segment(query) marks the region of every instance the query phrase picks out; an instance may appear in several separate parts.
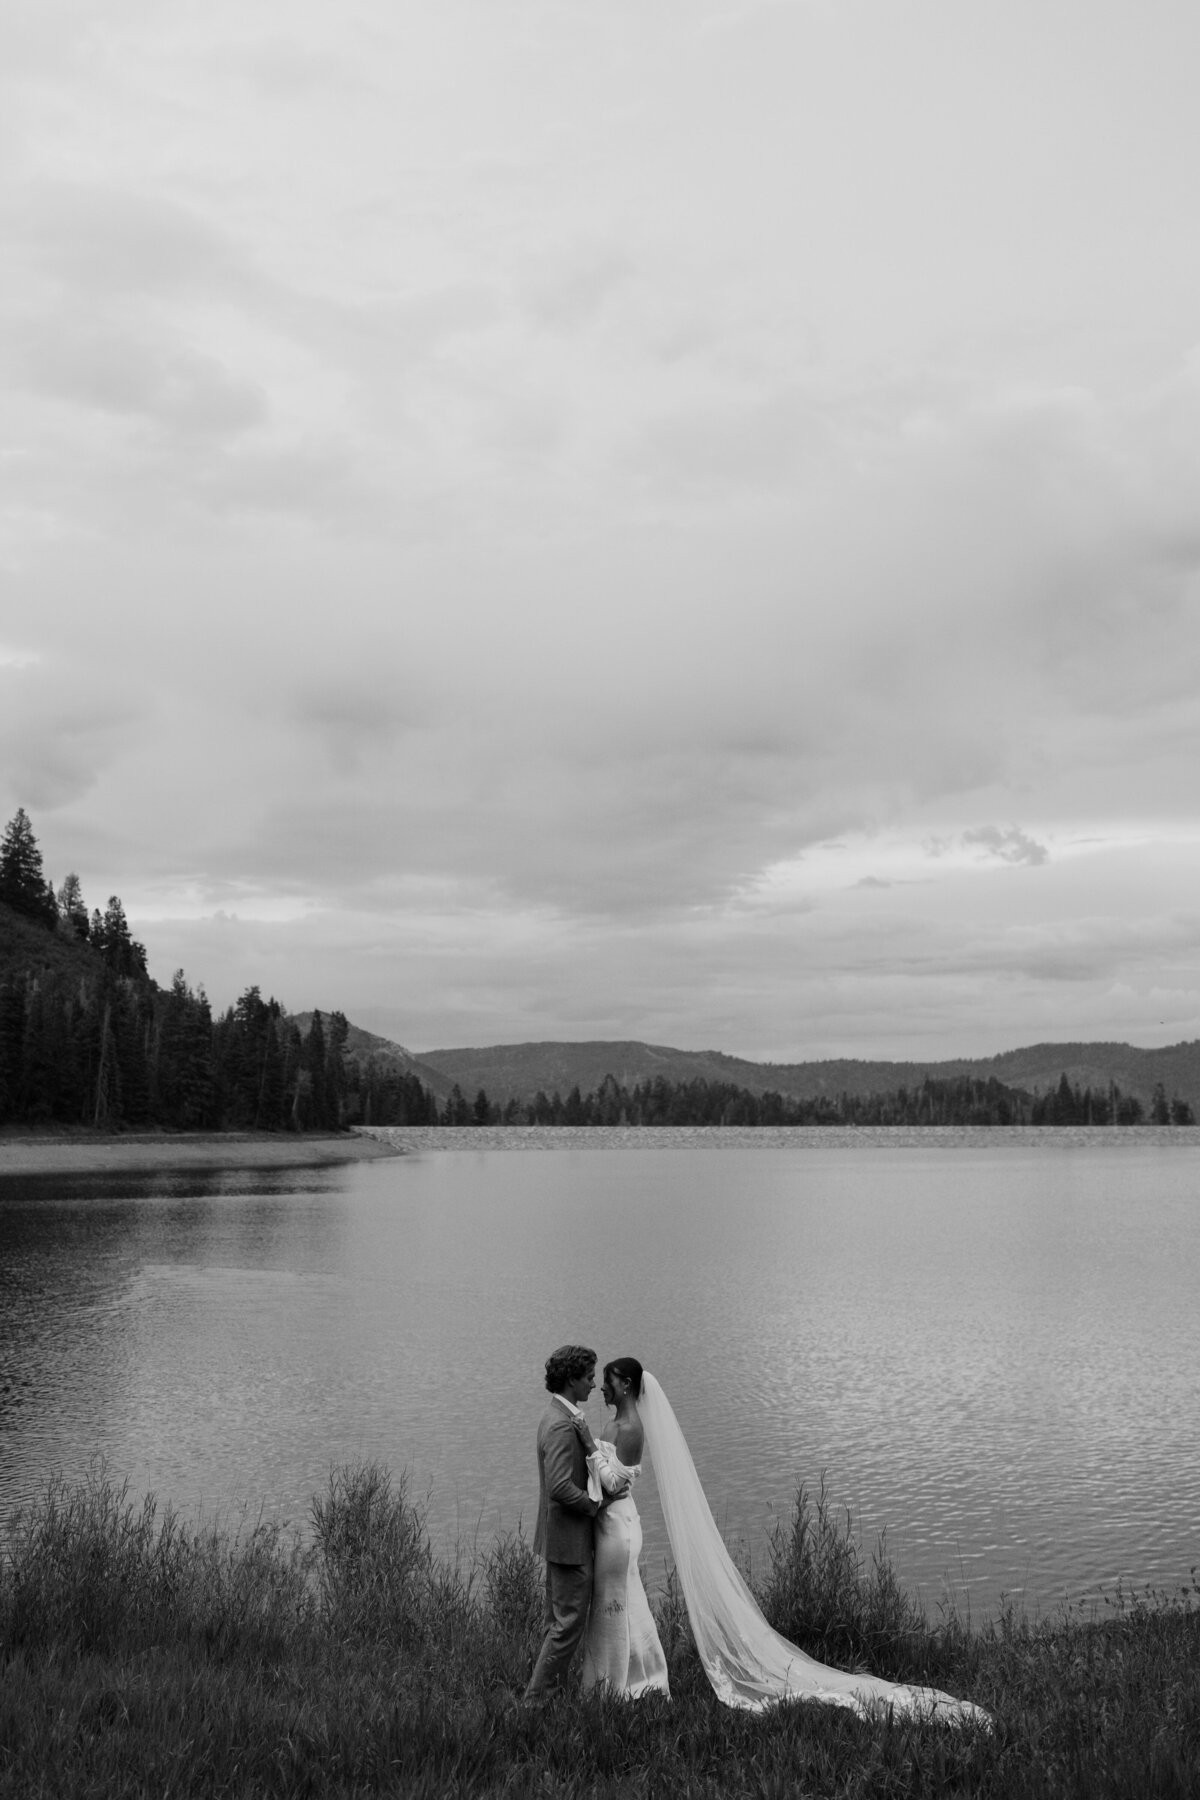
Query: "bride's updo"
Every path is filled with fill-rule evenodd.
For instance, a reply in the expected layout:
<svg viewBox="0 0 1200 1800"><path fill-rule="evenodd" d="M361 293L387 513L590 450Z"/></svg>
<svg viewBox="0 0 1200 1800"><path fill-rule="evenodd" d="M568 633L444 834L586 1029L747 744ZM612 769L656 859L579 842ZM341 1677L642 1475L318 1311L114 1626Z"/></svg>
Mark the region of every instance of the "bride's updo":
<svg viewBox="0 0 1200 1800"><path fill-rule="evenodd" d="M615 1376L629 1382L632 1395L635 1400L640 1396L643 1376L643 1366L635 1358L623 1357L609 1362L604 1365L603 1375L605 1380L609 1381Z"/></svg>

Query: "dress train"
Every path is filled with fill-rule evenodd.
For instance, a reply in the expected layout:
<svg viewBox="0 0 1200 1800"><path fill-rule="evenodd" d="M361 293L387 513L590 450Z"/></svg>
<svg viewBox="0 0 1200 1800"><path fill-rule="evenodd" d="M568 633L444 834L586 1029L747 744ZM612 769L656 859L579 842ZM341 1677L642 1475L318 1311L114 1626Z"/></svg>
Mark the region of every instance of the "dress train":
<svg viewBox="0 0 1200 1800"><path fill-rule="evenodd" d="M932 1688L889 1681L824 1665L772 1630L733 1563L708 1506L682 1430L659 1382L645 1372L638 1404L657 1484L678 1578L701 1663L717 1697L731 1707L760 1711L786 1700L809 1700L849 1708L866 1717L888 1709L956 1724L991 1725L990 1715L981 1707Z"/></svg>

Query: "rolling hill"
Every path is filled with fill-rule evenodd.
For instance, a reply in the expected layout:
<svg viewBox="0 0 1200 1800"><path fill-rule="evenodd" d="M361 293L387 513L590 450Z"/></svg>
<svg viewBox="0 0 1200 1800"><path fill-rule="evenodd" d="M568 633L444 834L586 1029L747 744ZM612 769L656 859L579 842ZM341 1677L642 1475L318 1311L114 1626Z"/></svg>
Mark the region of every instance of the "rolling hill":
<svg viewBox="0 0 1200 1800"><path fill-rule="evenodd" d="M911 1061L832 1059L798 1063L761 1063L712 1050L690 1051L633 1040L553 1041L411 1052L400 1044L351 1024L347 1048L352 1059L415 1076L442 1102L456 1084L470 1100L482 1087L492 1102L531 1101L538 1091L565 1096L577 1085L584 1095L597 1090L609 1074L627 1088L660 1076L674 1084L698 1080L729 1084L759 1094L771 1091L801 1099L882 1094L919 1085L926 1076L942 1080L966 1076L1037 1094L1055 1088L1064 1072L1073 1086L1104 1090L1112 1083L1148 1108L1156 1083L1171 1097L1183 1098L1200 1116L1200 1039L1147 1050L1119 1042L1048 1042L1006 1051L990 1057ZM84 944L45 929L0 904L0 980L42 972L70 978L95 974L95 953ZM312 1011L293 1015L303 1032L309 1029Z"/></svg>
<svg viewBox="0 0 1200 1800"><path fill-rule="evenodd" d="M759 1094L772 1090L798 1098L885 1093L918 1085L926 1076L942 1080L965 1075L1036 1093L1055 1087L1063 1073L1081 1088L1107 1088L1110 1081L1148 1106L1155 1085L1161 1082L1169 1098L1178 1095L1200 1113L1200 1040L1148 1050L1121 1043L1045 1043L1001 1053L990 1058L914 1061L835 1059L793 1064L759 1063L713 1051L694 1052L638 1042L601 1040L581 1043L546 1042L488 1047L433 1049L411 1060L421 1068L438 1073L446 1087L456 1082L469 1098L482 1087L492 1101L529 1100L540 1090L565 1095L577 1084L583 1094L598 1089L608 1073L626 1087L661 1075L673 1083L699 1080L729 1083Z"/></svg>

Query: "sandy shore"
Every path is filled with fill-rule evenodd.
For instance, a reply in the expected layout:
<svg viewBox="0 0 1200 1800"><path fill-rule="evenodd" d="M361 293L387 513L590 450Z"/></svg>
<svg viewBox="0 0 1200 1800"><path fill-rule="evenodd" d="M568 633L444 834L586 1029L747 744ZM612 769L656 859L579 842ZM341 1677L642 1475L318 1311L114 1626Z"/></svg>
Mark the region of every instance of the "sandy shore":
<svg viewBox="0 0 1200 1800"><path fill-rule="evenodd" d="M157 1169L311 1167L399 1155L401 1147L370 1137L353 1134L327 1136L231 1132L216 1134L98 1136L0 1136L0 1177L62 1173L98 1173Z"/></svg>

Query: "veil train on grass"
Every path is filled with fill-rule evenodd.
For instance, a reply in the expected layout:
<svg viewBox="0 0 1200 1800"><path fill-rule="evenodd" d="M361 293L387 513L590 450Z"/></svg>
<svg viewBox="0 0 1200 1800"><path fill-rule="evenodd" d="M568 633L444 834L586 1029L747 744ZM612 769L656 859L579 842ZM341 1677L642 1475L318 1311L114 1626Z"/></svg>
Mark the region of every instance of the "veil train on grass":
<svg viewBox="0 0 1200 1800"><path fill-rule="evenodd" d="M733 1562L708 1505L686 1439L659 1381L646 1371L638 1402L677 1574L701 1663L717 1697L729 1706L758 1711L788 1700L807 1700L846 1707L866 1716L890 1708L951 1723L991 1723L986 1710L937 1690L836 1669L820 1663L772 1629Z"/></svg>

